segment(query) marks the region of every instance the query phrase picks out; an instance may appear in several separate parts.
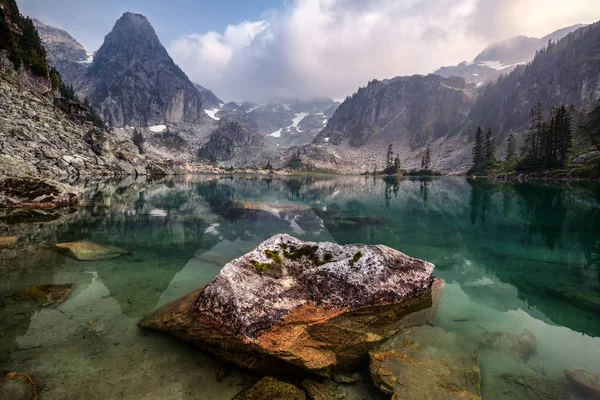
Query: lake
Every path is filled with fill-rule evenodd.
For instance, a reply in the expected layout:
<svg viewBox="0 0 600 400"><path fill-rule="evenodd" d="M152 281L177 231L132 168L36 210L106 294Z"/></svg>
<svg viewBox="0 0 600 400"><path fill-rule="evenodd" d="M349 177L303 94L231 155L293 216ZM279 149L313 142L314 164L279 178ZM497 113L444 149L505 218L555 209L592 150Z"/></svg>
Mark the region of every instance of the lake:
<svg viewBox="0 0 600 400"><path fill-rule="evenodd" d="M435 263L435 276L445 280L446 284L434 324L446 330L460 334L479 347L483 399L510 398L502 388L505 373L551 381L570 390L563 369L582 369L600 373L600 184L503 183L459 178L387 179L369 176L190 176L171 179L130 179L102 182L74 182L85 191L83 206L69 210L1 214L0 236L18 236L16 247L0 250L0 375L13 371L27 372L39 385L41 399L230 399L260 377L224 364L164 333L139 330L136 322L159 307L211 281L225 263L240 256L276 233L288 233L304 240L387 245L409 255ZM52 244L83 240L127 249L130 254L108 261L77 261L55 251ZM14 293L31 285L74 283L74 290L64 303L43 308L34 303L15 300ZM514 348L493 342L499 337L511 337L527 331L535 337L535 353L525 359L516 355ZM364 381L346 386L347 399L377 399L390 398L376 390L363 370ZM280 203L308 205L310 210L294 211L294 207L279 207Z"/></svg>

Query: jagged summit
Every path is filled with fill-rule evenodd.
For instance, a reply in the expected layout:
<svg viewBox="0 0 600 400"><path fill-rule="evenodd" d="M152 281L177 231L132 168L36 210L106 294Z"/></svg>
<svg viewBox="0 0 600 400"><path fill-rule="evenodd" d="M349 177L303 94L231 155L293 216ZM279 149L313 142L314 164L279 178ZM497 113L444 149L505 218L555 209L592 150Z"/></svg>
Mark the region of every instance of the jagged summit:
<svg viewBox="0 0 600 400"><path fill-rule="evenodd" d="M95 55L92 63L86 74L87 81L94 84L90 97L92 104L98 107L105 120L113 126L148 126L166 123L199 122L207 118L202 108L202 102L200 94L186 75L173 61L161 43L148 19L142 15L128 12L119 19L110 33L106 35L104 42Z"/></svg>

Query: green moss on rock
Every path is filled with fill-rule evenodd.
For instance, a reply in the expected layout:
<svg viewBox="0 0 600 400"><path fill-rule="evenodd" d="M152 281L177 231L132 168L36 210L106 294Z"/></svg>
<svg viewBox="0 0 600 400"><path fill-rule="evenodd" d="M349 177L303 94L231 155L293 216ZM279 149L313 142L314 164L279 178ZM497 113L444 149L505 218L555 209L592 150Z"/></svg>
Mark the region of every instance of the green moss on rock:
<svg viewBox="0 0 600 400"><path fill-rule="evenodd" d="M355 263L359 261L363 254L359 251L360 252L357 252L349 262L350 266L354 266Z"/></svg>

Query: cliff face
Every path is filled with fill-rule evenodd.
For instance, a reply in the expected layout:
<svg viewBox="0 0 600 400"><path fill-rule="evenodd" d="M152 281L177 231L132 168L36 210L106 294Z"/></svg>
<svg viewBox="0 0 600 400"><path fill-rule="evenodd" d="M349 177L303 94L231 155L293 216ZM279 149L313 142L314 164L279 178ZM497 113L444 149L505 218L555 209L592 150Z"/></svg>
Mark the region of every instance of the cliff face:
<svg viewBox="0 0 600 400"><path fill-rule="evenodd" d="M470 114L471 120L478 125L495 127L498 132L505 133L511 130L524 129L529 121L529 112L536 103L541 102L546 109L563 105L572 105L578 108L590 109L595 106L600 98L600 22L590 26L577 30L558 42L540 51L530 64L518 68L495 84L486 86L472 108Z"/></svg>
<svg viewBox="0 0 600 400"><path fill-rule="evenodd" d="M549 40L556 41L561 39L570 33L586 25L579 24L563 28L541 38L536 38L519 35L499 42L491 44L478 54L472 62L463 62L455 66L448 66L440 68L433 73L445 77L456 76L464 78L467 83L474 83L480 85L490 82L495 82L501 75L505 75L511 72L519 65L529 63L535 56L536 52L548 44Z"/></svg>
<svg viewBox="0 0 600 400"><path fill-rule="evenodd" d="M70 177L142 175L173 173L175 167L173 163L166 163L157 157L149 154L140 154L139 148L126 138L118 138L111 132L98 130L88 123L81 123L71 118L62 110L55 106L55 100L50 96L44 95L33 89L21 81L16 73L3 68L0 72L0 107L3 111L0 115L0 175L18 176L23 175L64 179Z"/></svg>
<svg viewBox="0 0 600 400"><path fill-rule="evenodd" d="M35 26L47 52L48 59L54 66L57 62L64 61L83 62L87 60L88 56L86 51L81 44L74 39L70 34L63 30L47 25L35 18L33 22Z"/></svg>
<svg viewBox="0 0 600 400"><path fill-rule="evenodd" d="M280 152L268 145L262 135L244 125L237 122L227 121L223 121L218 127L210 136L208 141L199 149L198 156L204 161L216 163L221 166L230 167L257 167L264 168L268 161L278 160Z"/></svg>
<svg viewBox="0 0 600 400"><path fill-rule="evenodd" d="M116 23L112 31L105 37L105 41L94 57L93 61L86 74L86 78L94 83L89 97L92 104L98 108L105 121L114 126L146 126L160 124L167 122L198 122L206 118L198 91L179 67L177 67L160 42L154 30L146 18L140 14L125 13Z"/></svg>
<svg viewBox="0 0 600 400"><path fill-rule="evenodd" d="M398 77L390 80L373 81L342 103L323 130L316 138L314 143L338 145L347 140L350 147L358 147L373 141L385 142L400 139L412 148L417 148L428 142L449 134L458 133L465 124L473 96L473 87L467 86L461 78L445 78L435 75L422 76L416 75L409 77Z"/></svg>

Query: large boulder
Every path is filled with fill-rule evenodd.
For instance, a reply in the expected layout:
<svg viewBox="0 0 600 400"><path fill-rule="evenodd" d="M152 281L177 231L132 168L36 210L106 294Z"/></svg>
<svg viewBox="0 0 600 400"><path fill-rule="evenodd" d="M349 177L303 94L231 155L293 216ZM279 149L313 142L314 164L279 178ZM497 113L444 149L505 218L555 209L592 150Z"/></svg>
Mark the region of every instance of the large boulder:
<svg viewBox="0 0 600 400"><path fill-rule="evenodd" d="M386 246L349 245L343 246L325 242L318 243L302 241L283 233L268 239L251 252L227 264L209 285L177 300L142 320L140 326L169 332L222 358L247 368L278 374L304 369L326 376L335 371L350 370L366 357L371 348L407 326L403 320L409 314L432 307L433 264L409 257Z"/></svg>
<svg viewBox="0 0 600 400"><path fill-rule="evenodd" d="M438 327L422 326L402 332L370 351L370 369L373 380L377 387L388 394L393 394L393 399L481 399L481 376L478 353L476 346L463 337Z"/></svg>
<svg viewBox="0 0 600 400"><path fill-rule="evenodd" d="M600 399L600 373L593 373L580 369L578 370L564 370L564 374L567 379L581 395L588 399Z"/></svg>

